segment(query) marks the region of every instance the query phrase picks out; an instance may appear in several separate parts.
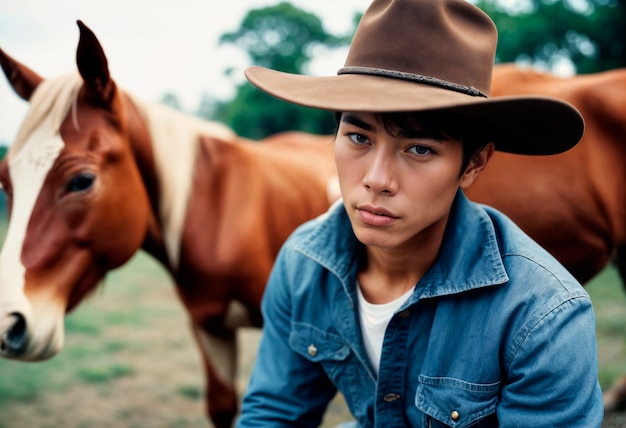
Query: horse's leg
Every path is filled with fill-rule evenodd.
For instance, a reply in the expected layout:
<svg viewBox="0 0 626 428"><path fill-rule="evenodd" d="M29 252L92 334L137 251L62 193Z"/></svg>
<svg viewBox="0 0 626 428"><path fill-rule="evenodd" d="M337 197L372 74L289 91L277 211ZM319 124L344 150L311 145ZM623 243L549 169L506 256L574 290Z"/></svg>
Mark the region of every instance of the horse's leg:
<svg viewBox="0 0 626 428"><path fill-rule="evenodd" d="M238 399L235 387L236 361L237 356L235 332L218 336L210 333L201 328L196 326L193 331L201 351L207 379L206 384L206 410L209 417L216 428L230 428L237 413L238 407Z"/></svg>
<svg viewBox="0 0 626 428"><path fill-rule="evenodd" d="M207 378L206 387L206 397L207 413L216 428L230 428L237 414L238 408L238 396L235 383L237 370L237 349L236 332L238 327L251 325L248 312L243 305L233 300L229 306L227 315L218 334L214 333L196 325L193 330L201 351Z"/></svg>
<svg viewBox="0 0 626 428"><path fill-rule="evenodd" d="M624 375L613 384L608 390L603 393L603 397L605 412L608 412L626 409L626 375ZM618 246L614 255L613 262L617 269L623 286L626 291L626 246Z"/></svg>

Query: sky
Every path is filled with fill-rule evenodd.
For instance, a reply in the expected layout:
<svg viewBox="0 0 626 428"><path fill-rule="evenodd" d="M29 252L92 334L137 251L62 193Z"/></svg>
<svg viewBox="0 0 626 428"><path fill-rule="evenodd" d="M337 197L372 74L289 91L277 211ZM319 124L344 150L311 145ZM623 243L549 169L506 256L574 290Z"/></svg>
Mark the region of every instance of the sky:
<svg viewBox="0 0 626 428"><path fill-rule="evenodd" d="M56 0L0 1L0 48L44 77L51 77L76 70L75 56L79 33L76 21L80 19L93 31L102 45L108 60L110 73L120 87L145 100L159 101L165 93L175 94L181 102L184 111L195 112L203 95L228 100L235 94L235 85L243 80L243 68L251 64L243 51L232 46L218 44L219 38L223 33L236 31L248 10L277 5L281 0ZM351 29L354 14L365 10L370 0L290 0L293 5L319 16L327 32L343 34ZM19 98L8 84L4 74L0 72L0 144L10 144L14 138L27 110L28 104ZM309 72L320 75L332 75L343 65L345 50L322 55L313 61ZM224 70L234 68L233 78L225 77Z"/></svg>

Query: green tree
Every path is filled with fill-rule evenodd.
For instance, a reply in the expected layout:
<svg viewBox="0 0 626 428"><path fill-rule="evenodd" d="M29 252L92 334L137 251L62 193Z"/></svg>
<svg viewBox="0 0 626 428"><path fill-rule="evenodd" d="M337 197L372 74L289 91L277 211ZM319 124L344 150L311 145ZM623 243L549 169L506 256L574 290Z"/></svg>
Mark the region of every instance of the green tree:
<svg viewBox="0 0 626 428"><path fill-rule="evenodd" d="M355 28L349 28L347 34L338 36L326 32L319 18L314 14L301 10L286 2L274 6L249 11L241 23L237 31L222 35L219 43L229 43L239 47L249 55L252 64L292 73L304 73L316 50L320 48L330 49L348 45ZM235 97L232 101L218 104L215 109L214 118L229 125L240 135L255 139L259 139L277 132L294 129L315 133L328 133L334 130L334 119L331 113L292 105L276 99L260 91L246 81L238 86Z"/></svg>
<svg viewBox="0 0 626 428"><path fill-rule="evenodd" d="M477 0L476 4L494 20L499 31L497 58L498 62L511 62L521 60L551 68L561 59L567 59L573 63L578 73L588 73L617 68L626 66L626 50L624 32L626 25L626 5L624 0L519 0L515 2L499 0Z"/></svg>

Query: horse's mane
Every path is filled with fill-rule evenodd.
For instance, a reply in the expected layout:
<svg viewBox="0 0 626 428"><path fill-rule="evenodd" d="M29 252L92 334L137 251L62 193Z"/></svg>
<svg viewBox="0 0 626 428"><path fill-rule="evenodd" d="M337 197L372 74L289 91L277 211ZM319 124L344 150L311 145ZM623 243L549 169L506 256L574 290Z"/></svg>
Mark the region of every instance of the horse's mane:
<svg viewBox="0 0 626 428"><path fill-rule="evenodd" d="M230 141L237 138L236 134L228 127L220 122L210 121L186 114L160 103L148 102L144 101L127 91L125 93L139 109L146 121L153 139L153 145L158 146L165 144L170 144L168 136L156 131L162 131L159 127L161 120L165 120L171 127L173 123L177 127L184 129L186 133L196 136L202 135ZM181 144L188 144L186 140ZM161 139L166 141L159 141Z"/></svg>
<svg viewBox="0 0 626 428"><path fill-rule="evenodd" d="M61 125L71 106L75 101L82 83L80 76L75 73L60 76L52 79L44 80L37 88L29 100L29 107L22 125L19 130L15 140L10 149L9 156L18 153L24 145L31 134L38 128L45 127L39 131L51 136L58 134Z"/></svg>
<svg viewBox="0 0 626 428"><path fill-rule="evenodd" d="M238 138L233 131L221 123L203 120L180 112L163 104L144 102L127 92L126 94L138 108L145 121L151 136L155 164L160 183L159 190L160 194L159 213L163 225L165 245L172 266L177 267L179 260L180 242L184 225L186 210L191 193L194 167L197 156L197 150L201 136L211 137L223 141L234 141Z"/></svg>

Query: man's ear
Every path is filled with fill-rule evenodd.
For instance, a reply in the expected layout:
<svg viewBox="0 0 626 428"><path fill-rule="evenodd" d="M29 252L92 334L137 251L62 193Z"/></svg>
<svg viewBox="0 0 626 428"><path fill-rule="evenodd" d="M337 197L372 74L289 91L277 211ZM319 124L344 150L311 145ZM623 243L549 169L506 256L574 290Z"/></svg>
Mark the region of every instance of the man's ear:
<svg viewBox="0 0 626 428"><path fill-rule="evenodd" d="M493 154L494 150L494 144L490 142L478 153L471 159L463 174L460 179L460 186L462 189L466 189L472 185L487 165Z"/></svg>

